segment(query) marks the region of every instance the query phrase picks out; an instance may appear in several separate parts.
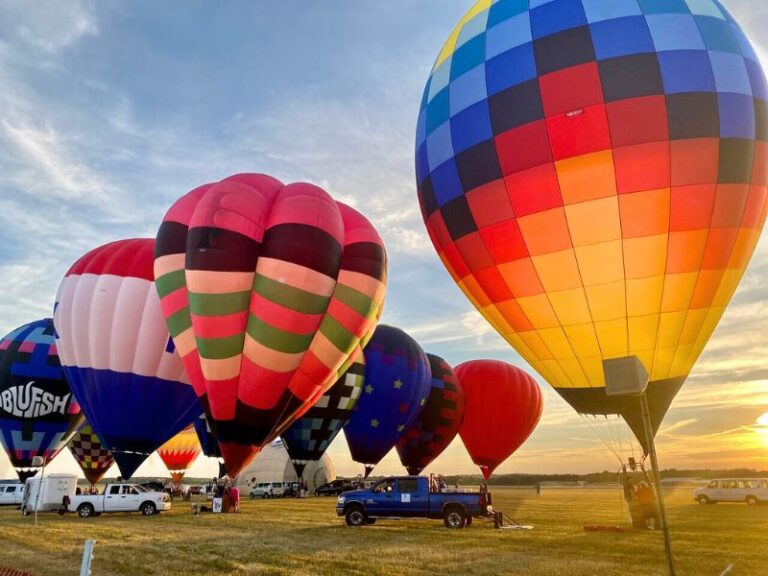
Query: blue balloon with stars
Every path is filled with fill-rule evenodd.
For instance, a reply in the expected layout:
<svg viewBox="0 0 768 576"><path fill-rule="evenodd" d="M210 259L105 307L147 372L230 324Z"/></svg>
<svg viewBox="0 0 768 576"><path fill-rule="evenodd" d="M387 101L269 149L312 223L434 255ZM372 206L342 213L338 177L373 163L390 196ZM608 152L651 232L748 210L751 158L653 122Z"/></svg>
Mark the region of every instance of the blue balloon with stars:
<svg viewBox="0 0 768 576"><path fill-rule="evenodd" d="M393 448L404 433L417 419L425 404L430 391L431 375L427 356L419 344L401 329L385 325L379 325L363 352L365 359L365 387L344 430L353 460L364 464L366 478L376 464Z"/></svg>

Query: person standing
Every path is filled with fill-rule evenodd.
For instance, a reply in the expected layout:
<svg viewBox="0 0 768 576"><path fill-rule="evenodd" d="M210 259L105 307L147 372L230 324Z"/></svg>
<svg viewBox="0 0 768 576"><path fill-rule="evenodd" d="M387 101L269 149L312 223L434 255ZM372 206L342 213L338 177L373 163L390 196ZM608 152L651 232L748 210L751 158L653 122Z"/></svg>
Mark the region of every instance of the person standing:
<svg viewBox="0 0 768 576"><path fill-rule="evenodd" d="M236 513L240 513L240 491L237 485L233 484L229 490L229 496L231 501L232 511Z"/></svg>
<svg viewBox="0 0 768 576"><path fill-rule="evenodd" d="M654 495L652 490L648 483L642 480L639 484L635 494L638 502L641 507L642 512L646 527L651 530L655 529L656 523L656 515Z"/></svg>

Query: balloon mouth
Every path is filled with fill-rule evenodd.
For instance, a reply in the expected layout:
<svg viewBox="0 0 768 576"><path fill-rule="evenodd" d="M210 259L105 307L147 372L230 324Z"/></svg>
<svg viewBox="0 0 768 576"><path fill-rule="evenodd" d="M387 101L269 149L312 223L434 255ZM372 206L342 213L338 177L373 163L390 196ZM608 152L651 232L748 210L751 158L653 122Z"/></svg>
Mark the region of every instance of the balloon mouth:
<svg viewBox="0 0 768 576"><path fill-rule="evenodd" d="M38 473L39 469L37 468L16 468L15 470L18 477L21 482L25 482L29 478L34 477Z"/></svg>
<svg viewBox="0 0 768 576"><path fill-rule="evenodd" d="M231 479L237 476L256 456L260 451L260 447L253 445L247 445L230 442L225 442L220 440L219 443L227 473Z"/></svg>
<svg viewBox="0 0 768 576"><path fill-rule="evenodd" d="M479 465L479 467L483 476L485 480L489 480L493 473L495 469L495 467L493 467L485 465Z"/></svg>

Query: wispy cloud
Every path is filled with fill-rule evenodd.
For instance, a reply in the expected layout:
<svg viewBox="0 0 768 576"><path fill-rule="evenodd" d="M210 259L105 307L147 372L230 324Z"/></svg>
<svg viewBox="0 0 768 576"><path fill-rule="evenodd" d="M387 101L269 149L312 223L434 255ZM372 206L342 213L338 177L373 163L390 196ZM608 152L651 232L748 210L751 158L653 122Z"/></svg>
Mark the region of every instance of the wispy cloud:
<svg viewBox="0 0 768 576"><path fill-rule="evenodd" d="M41 0L31 3L24 0L5 0L0 10L0 29L8 36L14 35L23 42L36 49L51 53L56 52L76 43L84 37L98 34L98 26L91 5L81 0L71 0L65 3L54 0Z"/></svg>

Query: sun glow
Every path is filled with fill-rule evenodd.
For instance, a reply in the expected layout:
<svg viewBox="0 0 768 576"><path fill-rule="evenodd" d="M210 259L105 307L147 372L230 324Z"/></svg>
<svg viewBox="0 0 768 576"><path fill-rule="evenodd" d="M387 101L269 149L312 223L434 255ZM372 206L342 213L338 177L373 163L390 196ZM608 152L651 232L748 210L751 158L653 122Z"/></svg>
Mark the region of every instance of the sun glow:
<svg viewBox="0 0 768 576"><path fill-rule="evenodd" d="M761 436L764 444L768 447L768 412L757 418L756 425L756 429L757 433Z"/></svg>

